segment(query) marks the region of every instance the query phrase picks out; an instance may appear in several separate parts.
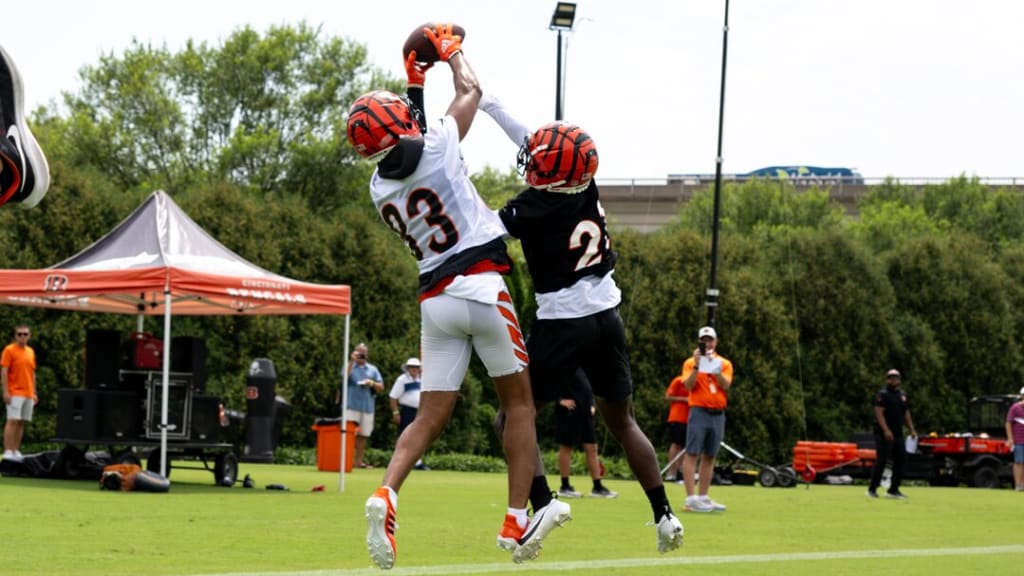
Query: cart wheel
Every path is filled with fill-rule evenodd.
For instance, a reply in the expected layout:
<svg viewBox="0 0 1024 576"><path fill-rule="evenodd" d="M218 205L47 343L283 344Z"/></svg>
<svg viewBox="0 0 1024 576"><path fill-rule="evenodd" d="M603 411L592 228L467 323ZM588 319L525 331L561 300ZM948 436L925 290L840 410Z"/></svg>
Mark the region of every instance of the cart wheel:
<svg viewBox="0 0 1024 576"><path fill-rule="evenodd" d="M148 453L146 458L147 462L146 469L151 472L155 472L156 474L160 474L161 456L160 448L155 448ZM169 458L168 460L164 477L169 479L171 472L171 462Z"/></svg>
<svg viewBox="0 0 1024 576"><path fill-rule="evenodd" d="M973 487L984 488L998 488L1000 483L997 472L992 466L982 466L971 473L969 485Z"/></svg>
<svg viewBox="0 0 1024 576"><path fill-rule="evenodd" d="M222 486L229 487L233 486L237 480L238 468L238 459L231 451L226 453L218 454L215 460L214 469L215 483Z"/></svg>
<svg viewBox="0 0 1024 576"><path fill-rule="evenodd" d="M79 477L81 473L84 460L84 455L83 451L76 447L71 445L66 445L59 454L56 463L56 468L62 478L74 479Z"/></svg>
<svg viewBox="0 0 1024 576"><path fill-rule="evenodd" d="M129 464L141 466L141 461L135 453L130 450L124 450L116 455L113 460L113 464Z"/></svg>
<svg viewBox="0 0 1024 576"><path fill-rule="evenodd" d="M779 479L774 469L764 468L759 473L758 478L760 483L763 487L770 488L776 486Z"/></svg>
<svg viewBox="0 0 1024 576"><path fill-rule="evenodd" d="M777 469L777 474L778 486L784 488L789 488L795 486L797 475L794 469L789 466L784 466Z"/></svg>

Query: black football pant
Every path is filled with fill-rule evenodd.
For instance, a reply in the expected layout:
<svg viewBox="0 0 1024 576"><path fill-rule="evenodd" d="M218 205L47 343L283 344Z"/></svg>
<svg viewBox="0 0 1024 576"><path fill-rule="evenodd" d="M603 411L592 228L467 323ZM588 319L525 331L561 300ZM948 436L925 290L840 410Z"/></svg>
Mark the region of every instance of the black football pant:
<svg viewBox="0 0 1024 576"><path fill-rule="evenodd" d="M898 493L903 477L906 460L905 446L901 437L897 436L891 441L887 440L884 435L875 434L876 458L872 471L869 488L873 493L879 487L885 466L887 461L891 458L893 465L889 493Z"/></svg>

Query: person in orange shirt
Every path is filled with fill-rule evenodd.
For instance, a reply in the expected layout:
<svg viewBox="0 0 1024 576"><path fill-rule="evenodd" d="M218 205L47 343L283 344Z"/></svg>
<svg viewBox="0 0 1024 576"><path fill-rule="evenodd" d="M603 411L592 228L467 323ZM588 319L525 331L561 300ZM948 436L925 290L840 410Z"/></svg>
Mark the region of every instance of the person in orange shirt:
<svg viewBox="0 0 1024 576"><path fill-rule="evenodd" d="M15 341L4 348L0 360L0 386L3 390L3 397L7 410L7 419L4 429L4 460L21 461L23 457L20 448L24 432L25 422L31 421L34 407L38 402L35 373L36 361L34 350L27 344L31 334L28 326L20 325L15 328L14 335Z"/></svg>
<svg viewBox="0 0 1024 576"><path fill-rule="evenodd" d="M667 421L669 425L670 446L668 456L669 466L665 477L667 481L679 483L683 481L681 467L680 453L685 448L687 433L687 425L689 414L689 391L683 383L682 374L678 374L670 383L666 390L665 398L669 403L669 411Z"/></svg>
<svg viewBox="0 0 1024 576"><path fill-rule="evenodd" d="M733 367L731 362L717 353L717 334L712 326L704 326L698 332L699 346L684 363L682 369L683 383L689 391L689 402L690 410L687 429L686 450L683 460L683 472L687 494L685 510L695 512L725 512L726 506L710 499L708 494L714 470L714 462L724 436L727 393L733 382ZM695 494L695 475L698 456L700 456L699 485Z"/></svg>

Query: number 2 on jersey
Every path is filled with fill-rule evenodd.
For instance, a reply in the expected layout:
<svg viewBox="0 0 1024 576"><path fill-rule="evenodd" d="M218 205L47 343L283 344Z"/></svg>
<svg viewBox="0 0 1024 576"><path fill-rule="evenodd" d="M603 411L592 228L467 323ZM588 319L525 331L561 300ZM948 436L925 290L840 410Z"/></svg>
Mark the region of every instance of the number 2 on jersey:
<svg viewBox="0 0 1024 576"><path fill-rule="evenodd" d="M600 245L602 238L602 232L597 223L592 220L583 220L577 224L570 237L570 250L576 250L580 248L585 248L583 253L578 259L574 270L578 271L602 262L602 255L600 249Z"/></svg>

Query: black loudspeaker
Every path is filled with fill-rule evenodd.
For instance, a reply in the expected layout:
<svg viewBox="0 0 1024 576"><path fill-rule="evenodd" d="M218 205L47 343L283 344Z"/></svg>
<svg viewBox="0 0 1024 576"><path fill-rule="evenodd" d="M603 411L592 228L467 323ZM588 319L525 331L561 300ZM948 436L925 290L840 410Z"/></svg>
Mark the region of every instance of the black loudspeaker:
<svg viewBox="0 0 1024 576"><path fill-rule="evenodd" d="M192 391L189 380L182 378L172 378L169 382L167 393L168 408L167 417L168 428L166 433L168 438L181 439L188 439L191 430L190 423ZM159 438L163 435L160 426L162 415L162 403L165 392L158 376L149 382L147 394L146 420L147 424L144 432L147 438Z"/></svg>
<svg viewBox="0 0 1024 576"><path fill-rule="evenodd" d="M205 390L207 376L206 363L208 352L204 338L188 336L174 336L171 341L171 368L172 372L190 373L193 390L200 393Z"/></svg>
<svg viewBox="0 0 1024 576"><path fill-rule="evenodd" d="M121 363L121 344L122 334L119 330L97 329L89 329L86 335L86 355L85 359L86 373L86 387L90 389L115 388L120 387L119 374Z"/></svg>
<svg viewBox="0 0 1024 576"><path fill-rule="evenodd" d="M220 420L220 398L216 396L196 395L192 397L193 401L191 415L191 430L190 441L195 442L202 442L215 443L219 442Z"/></svg>
<svg viewBox="0 0 1024 576"><path fill-rule="evenodd" d="M141 421L143 398L139 393L132 391L123 391L103 390L97 392L99 437L106 439L133 440L139 438L142 427Z"/></svg>
<svg viewBox="0 0 1024 576"><path fill-rule="evenodd" d="M98 392L94 390L70 389L58 389L58 397L56 435L59 439L93 441L97 432L97 403L96 399Z"/></svg>

